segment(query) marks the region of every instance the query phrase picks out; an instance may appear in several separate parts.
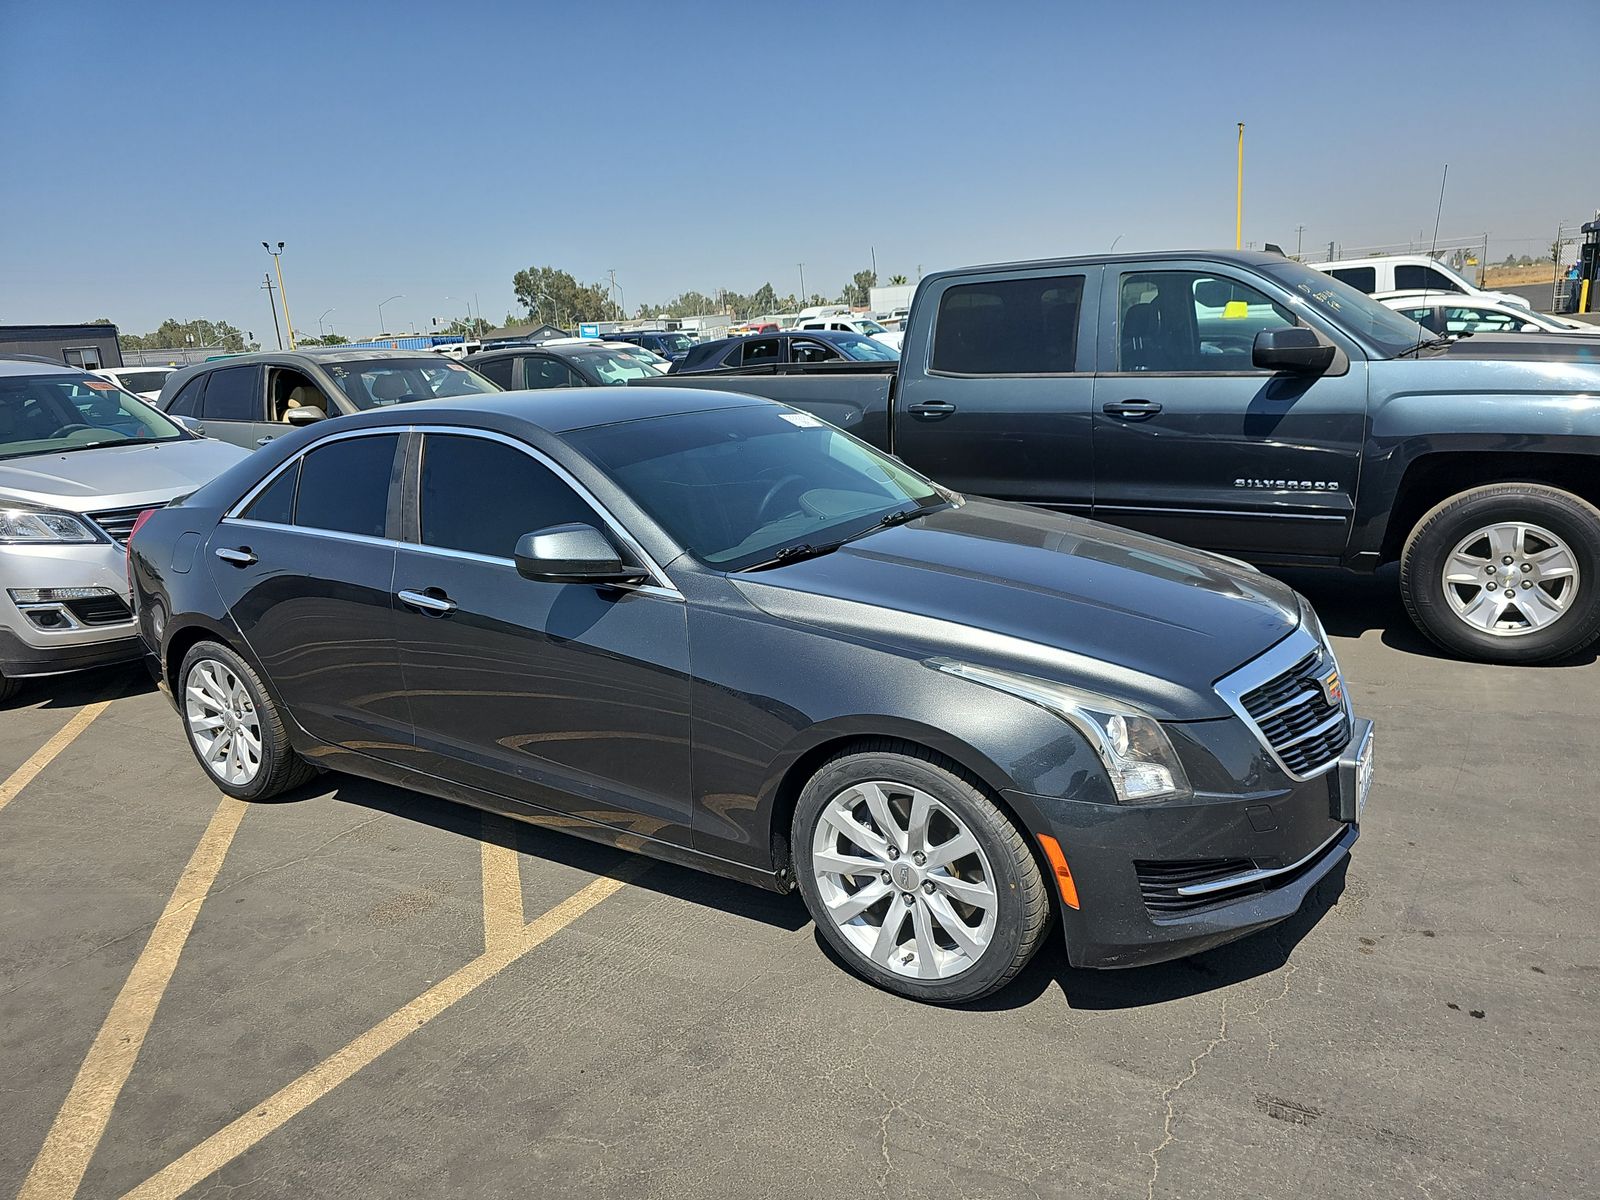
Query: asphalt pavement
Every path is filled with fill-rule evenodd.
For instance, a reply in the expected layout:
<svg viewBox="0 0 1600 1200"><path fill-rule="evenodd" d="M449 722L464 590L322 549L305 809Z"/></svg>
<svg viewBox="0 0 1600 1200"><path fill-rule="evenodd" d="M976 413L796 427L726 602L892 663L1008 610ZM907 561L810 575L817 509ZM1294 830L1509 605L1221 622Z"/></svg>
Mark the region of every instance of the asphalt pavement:
<svg viewBox="0 0 1600 1200"><path fill-rule="evenodd" d="M1387 1198L1588 1197L1600 1192L1600 941L1595 922L1599 676L1593 652L1559 666L1523 670L1439 658L1406 623L1389 578L1295 575L1325 617L1359 710L1377 719L1378 778L1353 858L1289 924L1184 962L1124 972L1072 971L1053 943L1010 989L965 1010L923 1007L869 988L829 961L797 897L780 897L363 781L330 775L279 802L243 806L216 793L184 748L174 711L135 668L34 685L0 714L0 1192L40 1197L570 1196L605 1197L1021 1196Z"/></svg>

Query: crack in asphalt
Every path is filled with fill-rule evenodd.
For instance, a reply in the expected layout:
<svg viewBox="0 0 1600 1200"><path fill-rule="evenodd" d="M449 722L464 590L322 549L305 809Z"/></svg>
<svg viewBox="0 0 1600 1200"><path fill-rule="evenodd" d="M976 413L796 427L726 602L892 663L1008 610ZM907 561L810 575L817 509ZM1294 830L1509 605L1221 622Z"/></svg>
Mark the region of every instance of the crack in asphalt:
<svg viewBox="0 0 1600 1200"><path fill-rule="evenodd" d="M1227 1041L1228 1016L1227 1011L1227 998L1225 994L1221 1003L1221 1014L1218 1032L1201 1053L1192 1058L1188 1074L1163 1090L1159 1099L1165 1104L1165 1111L1162 1141L1148 1153L1151 1164L1151 1171L1148 1179L1146 1200L1153 1200L1155 1188L1160 1172L1160 1154L1175 1141L1173 1129L1176 1113L1176 1097L1183 1087L1197 1077L1200 1063L1211 1055L1217 1047Z"/></svg>

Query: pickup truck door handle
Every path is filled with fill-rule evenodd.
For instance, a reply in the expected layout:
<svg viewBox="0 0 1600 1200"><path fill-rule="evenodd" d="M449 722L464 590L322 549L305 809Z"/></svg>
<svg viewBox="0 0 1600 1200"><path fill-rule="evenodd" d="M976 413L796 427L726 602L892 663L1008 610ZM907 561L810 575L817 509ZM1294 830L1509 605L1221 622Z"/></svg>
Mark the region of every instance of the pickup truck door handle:
<svg viewBox="0 0 1600 1200"><path fill-rule="evenodd" d="M233 565L242 567L255 564L259 558L247 547L238 548L220 547L215 550L216 557Z"/></svg>
<svg viewBox="0 0 1600 1200"><path fill-rule="evenodd" d="M956 412L956 406L946 401L926 401L920 403L909 405L906 411L912 416L924 419L940 419Z"/></svg>
<svg viewBox="0 0 1600 1200"><path fill-rule="evenodd" d="M1162 411L1162 404L1145 399L1131 399L1123 402L1109 402L1103 405L1102 411L1108 415L1127 420L1143 420L1158 414Z"/></svg>
<svg viewBox="0 0 1600 1200"><path fill-rule="evenodd" d="M441 590L435 588L425 592L402 590L397 593L397 597L403 604L432 616L446 617L457 609L457 604L442 594L432 594Z"/></svg>

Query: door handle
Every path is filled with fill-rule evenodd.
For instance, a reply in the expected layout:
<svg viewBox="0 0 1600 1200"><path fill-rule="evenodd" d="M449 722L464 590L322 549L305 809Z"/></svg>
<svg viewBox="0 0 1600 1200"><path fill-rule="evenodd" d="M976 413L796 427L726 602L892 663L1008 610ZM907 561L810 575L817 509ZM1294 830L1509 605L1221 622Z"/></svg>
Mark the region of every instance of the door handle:
<svg viewBox="0 0 1600 1200"><path fill-rule="evenodd" d="M1162 405L1147 399L1131 399L1123 402L1109 402L1103 405L1102 411L1108 415L1128 420L1144 420L1162 412Z"/></svg>
<svg viewBox="0 0 1600 1200"><path fill-rule="evenodd" d="M273 440L275 435L265 435L258 438L255 443L258 447L267 445Z"/></svg>
<svg viewBox="0 0 1600 1200"><path fill-rule="evenodd" d="M926 401L908 406L906 411L912 416L925 419L939 419L956 412L956 406L946 401Z"/></svg>
<svg viewBox="0 0 1600 1200"><path fill-rule="evenodd" d="M258 557L247 547L237 548L220 547L215 550L216 557L235 566L245 566L252 565L258 562Z"/></svg>
<svg viewBox="0 0 1600 1200"><path fill-rule="evenodd" d="M396 595L403 604L432 616L446 616L454 612L458 607L456 603L444 596L409 590L401 590Z"/></svg>

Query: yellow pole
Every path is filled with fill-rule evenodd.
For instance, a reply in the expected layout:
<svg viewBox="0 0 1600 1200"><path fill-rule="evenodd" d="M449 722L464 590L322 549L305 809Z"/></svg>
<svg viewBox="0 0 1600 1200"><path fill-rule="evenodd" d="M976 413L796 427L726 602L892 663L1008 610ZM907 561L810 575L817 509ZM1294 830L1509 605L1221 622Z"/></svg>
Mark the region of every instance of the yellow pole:
<svg viewBox="0 0 1600 1200"><path fill-rule="evenodd" d="M1238 127L1238 186L1234 193L1234 250L1243 250L1245 246L1245 122L1239 122ZM278 279L278 292L283 290L283 281Z"/></svg>
<svg viewBox="0 0 1600 1200"><path fill-rule="evenodd" d="M295 350L295 337L289 313L281 268L281 260L279 254L273 254L278 276L280 301L282 302L290 350Z"/></svg>
<svg viewBox="0 0 1600 1200"><path fill-rule="evenodd" d="M1582 282L1580 292L1580 299L1577 311L1585 313L1589 312L1589 300L1591 280L1586 277Z"/></svg>

